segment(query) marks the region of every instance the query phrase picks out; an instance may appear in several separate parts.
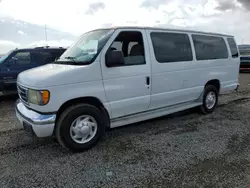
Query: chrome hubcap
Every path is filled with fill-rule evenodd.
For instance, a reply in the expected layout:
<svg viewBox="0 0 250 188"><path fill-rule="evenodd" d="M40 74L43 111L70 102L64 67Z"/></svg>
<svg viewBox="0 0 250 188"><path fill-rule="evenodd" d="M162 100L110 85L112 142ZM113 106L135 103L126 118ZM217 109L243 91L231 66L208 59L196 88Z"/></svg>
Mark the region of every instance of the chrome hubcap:
<svg viewBox="0 0 250 188"><path fill-rule="evenodd" d="M208 109L212 109L214 106L216 102L216 94L212 91L211 91L207 94L206 98L205 103L206 101L206 106Z"/></svg>
<svg viewBox="0 0 250 188"><path fill-rule="evenodd" d="M83 115L75 119L71 125L70 130L70 135L73 140L77 143L82 144L89 142L95 135L97 131L97 123L95 119L91 116L87 115Z"/></svg>

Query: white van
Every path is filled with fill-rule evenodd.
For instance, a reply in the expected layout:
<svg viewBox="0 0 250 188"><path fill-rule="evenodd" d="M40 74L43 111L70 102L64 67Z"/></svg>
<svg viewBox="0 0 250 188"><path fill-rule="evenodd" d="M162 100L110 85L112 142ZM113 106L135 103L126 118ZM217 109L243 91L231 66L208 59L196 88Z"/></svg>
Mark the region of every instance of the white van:
<svg viewBox="0 0 250 188"><path fill-rule="evenodd" d="M82 151L93 147L103 135L106 128L112 128L158 117L179 111L199 106L203 114L214 112L218 99L218 94L237 90L240 60L237 46L233 36L193 31L138 27L116 27L118 28L101 29L88 32L82 35L56 62L23 72L18 77L18 85L19 99L16 105L16 114L23 127L33 133L38 137L56 136L60 144L73 151Z"/></svg>

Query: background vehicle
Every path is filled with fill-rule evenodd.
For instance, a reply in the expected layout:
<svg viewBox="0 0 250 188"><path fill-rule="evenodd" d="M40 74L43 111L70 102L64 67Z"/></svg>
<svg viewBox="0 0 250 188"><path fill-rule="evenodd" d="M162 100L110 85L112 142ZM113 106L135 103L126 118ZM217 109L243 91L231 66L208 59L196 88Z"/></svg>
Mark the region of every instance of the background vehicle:
<svg viewBox="0 0 250 188"><path fill-rule="evenodd" d="M239 45L240 57L240 71L243 72L247 71L248 73L250 70L250 45Z"/></svg>
<svg viewBox="0 0 250 188"><path fill-rule="evenodd" d="M53 62L57 58L61 56L62 54L66 49L59 47L35 47L37 48L21 49L16 49L11 51L4 56L3 55L0 59L0 96L3 95L11 94L12 93L16 93L16 80L19 73L26 70L46 64Z"/></svg>
<svg viewBox="0 0 250 188"><path fill-rule="evenodd" d="M239 66L240 62L238 48L233 36L219 34L194 31L162 29L163 28L119 27L117 28L95 30L84 34L54 63L23 72L18 76L19 100L16 106L17 117L26 129L32 131L37 137L45 137L55 134L60 144L74 151L81 151L93 147L103 135L107 127L112 128L150 119L199 106L203 114L212 113L216 107L219 93L229 92L238 89Z"/></svg>

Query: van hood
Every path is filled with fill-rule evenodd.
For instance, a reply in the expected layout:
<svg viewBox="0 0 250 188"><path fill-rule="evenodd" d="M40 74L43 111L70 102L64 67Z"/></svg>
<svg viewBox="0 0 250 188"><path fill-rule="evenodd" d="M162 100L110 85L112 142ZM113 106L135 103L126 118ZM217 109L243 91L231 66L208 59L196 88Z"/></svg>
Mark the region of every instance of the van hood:
<svg viewBox="0 0 250 188"><path fill-rule="evenodd" d="M49 87L67 84L77 83L87 81L91 81L94 79L96 80L98 78L94 78L93 74L92 75L88 74L89 65L83 66L74 65L54 64L48 64L39 67L30 69L23 72L19 74L17 80L18 84L36 89L36 88L40 89L44 88L45 89Z"/></svg>

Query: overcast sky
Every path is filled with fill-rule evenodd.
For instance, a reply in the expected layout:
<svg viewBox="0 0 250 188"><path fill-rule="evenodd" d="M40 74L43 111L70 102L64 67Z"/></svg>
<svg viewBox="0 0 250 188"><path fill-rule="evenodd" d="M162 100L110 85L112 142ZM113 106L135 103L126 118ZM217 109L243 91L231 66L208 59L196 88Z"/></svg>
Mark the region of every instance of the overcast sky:
<svg viewBox="0 0 250 188"><path fill-rule="evenodd" d="M157 26L173 28L182 28L224 33L234 35L239 43L250 43L250 34L249 30L250 26L250 0L128 0L124 1L118 0L34 0L0 0L0 17L9 17L31 23L41 25L47 24L51 28L70 33L77 36L91 29L99 27L107 27L115 25L126 25ZM5 39L0 38L0 41Z"/></svg>

